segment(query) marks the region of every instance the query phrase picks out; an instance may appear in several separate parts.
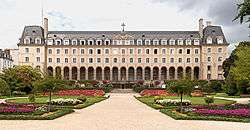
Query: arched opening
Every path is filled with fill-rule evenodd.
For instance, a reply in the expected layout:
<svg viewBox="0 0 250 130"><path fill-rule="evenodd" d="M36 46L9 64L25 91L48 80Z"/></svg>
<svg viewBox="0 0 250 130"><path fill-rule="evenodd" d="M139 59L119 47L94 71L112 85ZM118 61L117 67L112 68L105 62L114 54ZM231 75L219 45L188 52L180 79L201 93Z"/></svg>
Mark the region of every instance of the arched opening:
<svg viewBox="0 0 250 130"><path fill-rule="evenodd" d="M72 67L72 80L77 80L77 67Z"/></svg>
<svg viewBox="0 0 250 130"><path fill-rule="evenodd" d="M178 67L177 70L177 78L179 79L183 79L183 68L182 67Z"/></svg>
<svg viewBox="0 0 250 130"><path fill-rule="evenodd" d="M89 67L88 70L88 80L94 80L94 68L93 67Z"/></svg>
<svg viewBox="0 0 250 130"><path fill-rule="evenodd" d="M48 76L53 76L53 69L50 65L47 69Z"/></svg>
<svg viewBox="0 0 250 130"><path fill-rule="evenodd" d="M110 77L110 68L109 67L105 67L104 70L104 79L107 80L111 80Z"/></svg>
<svg viewBox="0 0 250 130"><path fill-rule="evenodd" d="M85 67L81 67L80 70L80 80L86 80L86 68Z"/></svg>
<svg viewBox="0 0 250 130"><path fill-rule="evenodd" d="M199 74L200 72L199 67L194 67L194 77L195 79L199 79Z"/></svg>
<svg viewBox="0 0 250 130"><path fill-rule="evenodd" d="M61 79L62 78L61 71L61 66L60 68L59 66L55 68L56 73L55 77L58 79Z"/></svg>
<svg viewBox="0 0 250 130"><path fill-rule="evenodd" d="M126 81L126 68L124 67L122 67L120 71L121 71L121 81Z"/></svg>
<svg viewBox="0 0 250 130"><path fill-rule="evenodd" d="M129 67L128 72L128 80L130 81L134 81L134 74L135 76L134 68L133 67Z"/></svg>
<svg viewBox="0 0 250 130"><path fill-rule="evenodd" d="M162 67L161 70L161 80L167 80L167 68L166 67Z"/></svg>
<svg viewBox="0 0 250 130"><path fill-rule="evenodd" d="M142 67L138 67L136 71L138 73L136 74L137 80L144 80L142 78L143 74L142 71Z"/></svg>
<svg viewBox="0 0 250 130"><path fill-rule="evenodd" d="M113 80L112 78L113 81L118 81L118 68L117 67L113 67L112 72L112 76Z"/></svg>
<svg viewBox="0 0 250 130"><path fill-rule="evenodd" d="M65 80L69 80L69 67L64 67L64 78Z"/></svg>
<svg viewBox="0 0 250 130"><path fill-rule="evenodd" d="M102 68L101 67L97 67L96 70L96 80L102 80Z"/></svg>
<svg viewBox="0 0 250 130"><path fill-rule="evenodd" d="M153 80L159 80L159 68L158 67L154 67L153 70Z"/></svg>
<svg viewBox="0 0 250 130"><path fill-rule="evenodd" d="M150 67L146 67L145 70L145 76L144 74L145 80L150 80L151 75L151 71Z"/></svg>
<svg viewBox="0 0 250 130"><path fill-rule="evenodd" d="M186 72L185 70L186 74L186 77L184 78L191 79L192 71L191 67L186 67Z"/></svg>
<svg viewBox="0 0 250 130"><path fill-rule="evenodd" d="M174 67L170 67L169 70L169 76L170 80L174 80L175 78L175 68Z"/></svg>

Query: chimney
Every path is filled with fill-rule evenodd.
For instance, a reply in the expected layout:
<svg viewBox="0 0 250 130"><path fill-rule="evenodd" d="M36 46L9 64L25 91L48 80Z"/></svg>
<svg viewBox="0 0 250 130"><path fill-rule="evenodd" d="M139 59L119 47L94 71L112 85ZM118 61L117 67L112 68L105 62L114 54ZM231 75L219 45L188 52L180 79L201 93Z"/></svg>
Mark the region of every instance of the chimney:
<svg viewBox="0 0 250 130"><path fill-rule="evenodd" d="M211 21L207 21L206 24L208 26L212 26L212 22Z"/></svg>
<svg viewBox="0 0 250 130"><path fill-rule="evenodd" d="M44 18L44 28L43 26L44 30L44 37L46 40L48 33L48 18Z"/></svg>
<svg viewBox="0 0 250 130"><path fill-rule="evenodd" d="M201 17L199 20L199 33L202 39L203 35L203 25L204 27L203 23L203 19Z"/></svg>

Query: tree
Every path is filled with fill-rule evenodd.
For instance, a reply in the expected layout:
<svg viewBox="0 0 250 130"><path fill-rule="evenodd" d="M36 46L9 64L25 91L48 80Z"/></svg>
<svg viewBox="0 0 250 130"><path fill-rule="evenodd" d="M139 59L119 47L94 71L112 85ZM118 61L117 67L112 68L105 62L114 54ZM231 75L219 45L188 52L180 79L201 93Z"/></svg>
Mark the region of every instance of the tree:
<svg viewBox="0 0 250 130"><path fill-rule="evenodd" d="M23 91L27 93L31 92L33 88L33 87L32 83L36 81L41 79L42 75L41 71L39 69L35 69L30 66L15 66L15 67L4 70L0 77L5 80L10 87L11 91L11 94L14 91Z"/></svg>
<svg viewBox="0 0 250 130"><path fill-rule="evenodd" d="M48 111L51 111L52 106L51 108L52 92L53 92L60 89L64 87L65 84L63 80L57 79L53 77L47 77L43 79L43 80L35 82L34 85L35 91L38 91L49 92L49 104Z"/></svg>
<svg viewBox="0 0 250 130"><path fill-rule="evenodd" d="M8 95L10 92L10 87L9 86L6 82L6 81L0 78L0 94L3 95Z"/></svg>
<svg viewBox="0 0 250 130"><path fill-rule="evenodd" d="M249 22L250 22L250 16L249 18L250 14L250 0L244 0L244 2L240 4L238 4L238 14L235 18L234 21L238 19L239 19L241 24L242 23L245 21L246 23ZM247 20L244 19L247 17Z"/></svg>
<svg viewBox="0 0 250 130"><path fill-rule="evenodd" d="M189 95L191 95L191 93L193 89L194 85L193 81L184 79L178 81L174 83L169 84L171 85L169 88L169 90L178 94L179 95L180 95L181 100L180 107L180 111L182 114L183 106L182 108L183 102L182 104L183 96L184 94Z"/></svg>

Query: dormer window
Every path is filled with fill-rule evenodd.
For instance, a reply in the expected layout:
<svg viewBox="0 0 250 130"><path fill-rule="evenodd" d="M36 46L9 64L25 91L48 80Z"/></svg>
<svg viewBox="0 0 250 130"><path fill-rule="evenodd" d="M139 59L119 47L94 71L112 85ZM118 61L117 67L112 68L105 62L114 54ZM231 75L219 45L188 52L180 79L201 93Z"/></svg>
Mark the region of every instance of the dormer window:
<svg viewBox="0 0 250 130"><path fill-rule="evenodd" d="M189 39L186 40L186 45L191 45L191 40Z"/></svg>
<svg viewBox="0 0 250 130"><path fill-rule="evenodd" d="M157 40L153 40L153 45L158 45L159 43L159 41Z"/></svg>
<svg viewBox="0 0 250 130"><path fill-rule="evenodd" d="M223 44L223 38L222 37L218 37L217 40L218 45L219 44Z"/></svg>
<svg viewBox="0 0 250 130"><path fill-rule="evenodd" d="M209 37L207 39L207 44L212 44L212 39L213 38Z"/></svg>
<svg viewBox="0 0 250 130"><path fill-rule="evenodd" d="M69 45L69 40L64 40L64 45Z"/></svg>
<svg viewBox="0 0 250 130"><path fill-rule="evenodd" d="M97 40L96 43L97 45L101 45L102 44L102 40Z"/></svg>
<svg viewBox="0 0 250 130"><path fill-rule="evenodd" d="M27 36L24 40L24 44L30 44L30 38L28 37Z"/></svg>
<svg viewBox="0 0 250 130"><path fill-rule="evenodd" d="M94 41L92 40L88 40L88 45L93 45L94 43Z"/></svg>
<svg viewBox="0 0 250 130"><path fill-rule="evenodd" d="M83 45L85 45L85 40L80 40L80 44Z"/></svg>
<svg viewBox="0 0 250 130"><path fill-rule="evenodd" d="M199 39L195 39L194 41L194 45L200 45L200 40Z"/></svg>
<svg viewBox="0 0 250 130"><path fill-rule="evenodd" d="M77 40L75 39L73 40L72 41L72 45L77 45Z"/></svg>
<svg viewBox="0 0 250 130"><path fill-rule="evenodd" d="M56 40L56 45L61 45L61 40Z"/></svg>
<svg viewBox="0 0 250 130"><path fill-rule="evenodd" d="M37 44L41 44L41 39L40 38L36 38L35 43Z"/></svg>
<svg viewBox="0 0 250 130"><path fill-rule="evenodd" d="M181 39L178 40L178 45L183 45L183 40Z"/></svg>
<svg viewBox="0 0 250 130"><path fill-rule="evenodd" d="M163 45L167 45L167 40L162 40L161 44Z"/></svg>
<svg viewBox="0 0 250 130"><path fill-rule="evenodd" d="M53 39L48 39L47 42L48 45L53 45Z"/></svg>
<svg viewBox="0 0 250 130"><path fill-rule="evenodd" d="M137 40L137 45L142 45L142 40Z"/></svg>
<svg viewBox="0 0 250 130"><path fill-rule="evenodd" d="M170 39L170 45L175 45L175 40L174 39Z"/></svg>
<svg viewBox="0 0 250 130"><path fill-rule="evenodd" d="M105 40L105 45L110 45L110 40Z"/></svg>
<svg viewBox="0 0 250 130"><path fill-rule="evenodd" d="M150 45L150 40L145 40L145 45Z"/></svg>

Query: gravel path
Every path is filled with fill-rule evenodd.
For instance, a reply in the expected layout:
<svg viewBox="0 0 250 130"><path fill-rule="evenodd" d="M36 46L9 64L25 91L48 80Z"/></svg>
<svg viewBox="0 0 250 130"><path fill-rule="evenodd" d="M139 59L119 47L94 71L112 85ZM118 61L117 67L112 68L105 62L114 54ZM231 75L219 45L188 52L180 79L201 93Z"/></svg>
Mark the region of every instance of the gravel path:
<svg viewBox="0 0 250 130"><path fill-rule="evenodd" d="M41 121L37 120L25 121L10 121L4 120L0 121L0 130L87 130L150 130L250 130L250 123L221 122L209 121L177 121L143 104L136 100L133 96L135 94L123 94L111 93L109 99L94 105L81 110L77 110L76 112L54 120L50 121Z"/></svg>

